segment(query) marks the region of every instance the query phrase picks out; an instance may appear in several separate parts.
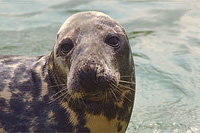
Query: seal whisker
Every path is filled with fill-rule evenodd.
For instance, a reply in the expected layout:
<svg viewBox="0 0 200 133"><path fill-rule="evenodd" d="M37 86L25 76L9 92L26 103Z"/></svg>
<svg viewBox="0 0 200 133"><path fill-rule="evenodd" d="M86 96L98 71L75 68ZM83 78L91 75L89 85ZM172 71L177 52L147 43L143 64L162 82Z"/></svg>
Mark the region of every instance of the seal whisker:
<svg viewBox="0 0 200 133"><path fill-rule="evenodd" d="M67 102L68 100L69 93L65 93L67 94L63 97L61 102L63 102L67 97Z"/></svg>
<svg viewBox="0 0 200 133"><path fill-rule="evenodd" d="M71 95L69 100L67 101L73 105L74 103L75 105L77 101L75 100L77 99L74 99L73 95Z"/></svg>
<svg viewBox="0 0 200 133"><path fill-rule="evenodd" d="M77 98L78 104L81 109L81 103L79 98Z"/></svg>
<svg viewBox="0 0 200 133"><path fill-rule="evenodd" d="M68 94L70 95L67 101L69 103L72 98L72 95Z"/></svg>
<svg viewBox="0 0 200 133"><path fill-rule="evenodd" d="M123 88L123 89L126 88L126 89L134 91L136 90L132 88L121 84L118 85L125 88Z"/></svg>
<svg viewBox="0 0 200 133"><path fill-rule="evenodd" d="M51 88L59 87L62 86L66 86L66 84L57 84L59 85L48 86Z"/></svg>
<svg viewBox="0 0 200 133"><path fill-rule="evenodd" d="M112 101L114 101L113 96L112 96L110 88L108 88L108 94L109 94Z"/></svg>
<svg viewBox="0 0 200 133"><path fill-rule="evenodd" d="M117 100L118 100L114 90L113 91L113 86L111 86L115 84L111 83L108 85L112 88L109 88L109 89L115 98ZM110 95L111 97L113 96L111 95ZM106 80L108 81L107 78ZM115 87L114 86L114 88L115 88Z"/></svg>
<svg viewBox="0 0 200 133"><path fill-rule="evenodd" d="M106 90L105 95L105 103L108 103L108 92Z"/></svg>
<svg viewBox="0 0 200 133"><path fill-rule="evenodd" d="M117 97L114 91L113 90L112 85L110 89L116 100L117 100Z"/></svg>
<svg viewBox="0 0 200 133"><path fill-rule="evenodd" d="M118 86L113 83L110 84L110 85L115 88L120 88Z"/></svg>
<svg viewBox="0 0 200 133"><path fill-rule="evenodd" d="M109 102L108 97L108 91L106 91L106 102L108 103Z"/></svg>
<svg viewBox="0 0 200 133"><path fill-rule="evenodd" d="M116 90L117 93L121 95L123 95L122 91L123 92L124 91L120 90L122 89L117 86L113 84L111 85L115 86ZM128 101L132 102L128 97L124 95L124 96Z"/></svg>
<svg viewBox="0 0 200 133"><path fill-rule="evenodd" d="M130 81L119 80L119 82L131 84L135 84L136 83L128 82Z"/></svg>
<svg viewBox="0 0 200 133"><path fill-rule="evenodd" d="M119 76L122 77L134 77L132 76Z"/></svg>
<svg viewBox="0 0 200 133"><path fill-rule="evenodd" d="M101 106L102 107L105 102L104 99L105 101L105 96L104 95L100 96L102 97L102 101Z"/></svg>
<svg viewBox="0 0 200 133"><path fill-rule="evenodd" d="M53 94L50 98L56 97L55 96L64 91L68 89L64 87L63 88L65 89L62 89L54 94Z"/></svg>
<svg viewBox="0 0 200 133"><path fill-rule="evenodd" d="M105 93L103 96L103 102L101 103L106 103L106 90Z"/></svg>
<svg viewBox="0 0 200 133"><path fill-rule="evenodd" d="M119 89L115 89L118 90L116 92L121 95L123 94ZM128 101L132 102L128 97L124 95L124 99L125 97Z"/></svg>
<svg viewBox="0 0 200 133"><path fill-rule="evenodd" d="M114 84L112 83L110 84L113 89L121 91L119 92L122 92L120 88ZM123 93L121 93L121 94L122 94Z"/></svg>
<svg viewBox="0 0 200 133"><path fill-rule="evenodd" d="M81 96L80 100L81 99L84 106L86 107L86 105L83 98Z"/></svg>
<svg viewBox="0 0 200 133"><path fill-rule="evenodd" d="M128 97L124 95L125 98L130 102L132 102Z"/></svg>
<svg viewBox="0 0 200 133"><path fill-rule="evenodd" d="M101 103L107 103L106 100L107 91L106 90L103 96L103 102Z"/></svg>
<svg viewBox="0 0 200 133"><path fill-rule="evenodd" d="M116 86L115 88L117 89L115 89L116 91L119 95L123 95L123 93L121 92L123 92L120 88ZM128 97L124 95L124 99L125 97L128 101L132 102ZM114 84L113 83L113 85L114 85ZM114 90L114 92L115 92L115 91ZM117 99L116 98L116 100L117 100Z"/></svg>
<svg viewBox="0 0 200 133"><path fill-rule="evenodd" d="M115 88L115 91L119 93L118 94L122 95L123 93L122 94L123 91L119 88Z"/></svg>
<svg viewBox="0 0 200 133"><path fill-rule="evenodd" d="M124 97L125 98L129 101L132 102L125 94ZM117 92L117 93L121 95L124 93L120 93L118 89Z"/></svg>
<svg viewBox="0 0 200 133"><path fill-rule="evenodd" d="M50 104L62 97L67 94L67 93L68 92L64 93L58 97L50 101L49 104Z"/></svg>
<svg viewBox="0 0 200 133"><path fill-rule="evenodd" d="M114 84L112 84L115 89L121 92L122 95L123 93L122 94L123 90L123 89ZM119 85L120 85L120 84L119 83Z"/></svg>

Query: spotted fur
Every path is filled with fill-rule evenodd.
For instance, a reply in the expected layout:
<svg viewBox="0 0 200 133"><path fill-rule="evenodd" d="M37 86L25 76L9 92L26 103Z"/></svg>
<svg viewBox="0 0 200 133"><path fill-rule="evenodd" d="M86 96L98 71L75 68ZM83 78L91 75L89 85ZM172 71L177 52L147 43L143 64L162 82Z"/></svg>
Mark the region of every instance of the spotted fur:
<svg viewBox="0 0 200 133"><path fill-rule="evenodd" d="M48 104L49 98L54 92L50 87L51 85L48 74L47 70L48 56L40 57L34 57L12 56L0 56L0 101L0 127L2 131L15 132L36 132L64 131L72 131L72 126L68 120L69 113L67 113L65 109L62 108L58 102L56 102L53 104Z"/></svg>

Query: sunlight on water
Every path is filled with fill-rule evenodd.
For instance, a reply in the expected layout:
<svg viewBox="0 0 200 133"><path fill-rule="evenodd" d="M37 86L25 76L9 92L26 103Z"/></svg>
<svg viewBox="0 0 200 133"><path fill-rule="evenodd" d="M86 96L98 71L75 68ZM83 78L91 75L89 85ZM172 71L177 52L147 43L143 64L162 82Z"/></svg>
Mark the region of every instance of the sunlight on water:
<svg viewBox="0 0 200 133"><path fill-rule="evenodd" d="M103 1L97 0L91 1L73 0L63 1L52 1L42 0L10 2L6 0L0 0L0 54L11 54L38 55L49 54L53 47L57 31L66 18L75 13L80 11L93 10L101 11L109 15L118 21L126 30L129 37L132 50L135 61L136 69L136 87L137 85L136 98L133 113L127 132L150 133L166 133L170 132L177 133L200 133L200 54L200 3L198 0L188 1L170 1L166 2L162 1L134 1L118 0Z"/></svg>

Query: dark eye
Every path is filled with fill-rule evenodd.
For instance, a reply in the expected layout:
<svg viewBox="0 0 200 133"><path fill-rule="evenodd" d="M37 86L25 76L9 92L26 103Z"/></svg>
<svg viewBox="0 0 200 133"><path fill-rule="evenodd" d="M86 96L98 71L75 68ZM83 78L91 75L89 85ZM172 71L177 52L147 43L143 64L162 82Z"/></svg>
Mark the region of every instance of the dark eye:
<svg viewBox="0 0 200 133"><path fill-rule="evenodd" d="M113 34L108 34L106 37L105 43L106 43L111 46L117 48L119 47L119 39L117 35Z"/></svg>
<svg viewBox="0 0 200 133"><path fill-rule="evenodd" d="M62 42L61 49L62 53L65 54L69 53L73 47L74 46L72 40L68 38L66 39Z"/></svg>

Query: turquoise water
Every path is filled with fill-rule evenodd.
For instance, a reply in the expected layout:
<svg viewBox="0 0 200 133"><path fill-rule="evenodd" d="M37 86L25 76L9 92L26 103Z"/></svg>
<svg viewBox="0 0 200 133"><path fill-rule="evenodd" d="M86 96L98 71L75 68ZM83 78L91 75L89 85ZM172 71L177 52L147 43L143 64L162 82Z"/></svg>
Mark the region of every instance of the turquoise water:
<svg viewBox="0 0 200 133"><path fill-rule="evenodd" d="M135 105L130 123L127 132L144 133L200 133L200 3L198 0L186 1L177 0L172 1L146 0L137 1L117 0L67 0L38 0L30 1L20 0L12 2L9 0L0 0L0 54L40 55L49 54L53 47L55 40L55 36L59 28L66 18L79 11L94 10L101 11L109 15L118 21L125 28L130 40L132 50L135 61L136 69L137 88Z"/></svg>

